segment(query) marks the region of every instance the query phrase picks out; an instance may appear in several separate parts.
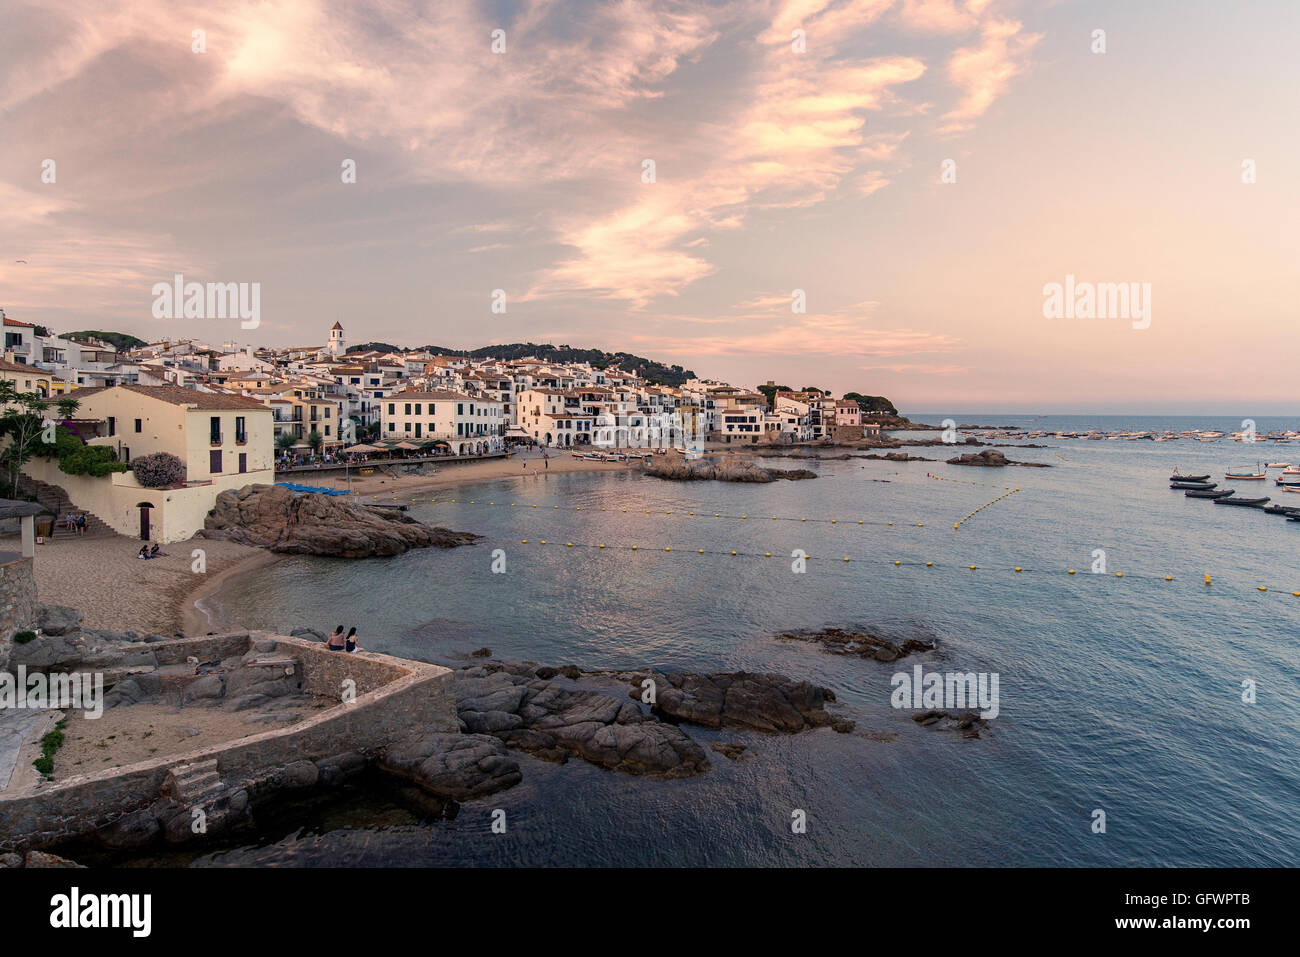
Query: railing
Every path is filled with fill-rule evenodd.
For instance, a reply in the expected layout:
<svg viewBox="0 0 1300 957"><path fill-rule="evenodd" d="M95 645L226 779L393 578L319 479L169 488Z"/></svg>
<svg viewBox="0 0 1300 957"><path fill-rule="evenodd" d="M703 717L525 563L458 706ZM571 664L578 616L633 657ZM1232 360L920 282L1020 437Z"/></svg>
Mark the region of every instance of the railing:
<svg viewBox="0 0 1300 957"><path fill-rule="evenodd" d="M235 441L237 445L243 445L247 444L247 433L240 433L236 432Z"/></svg>
<svg viewBox="0 0 1300 957"><path fill-rule="evenodd" d="M210 445L215 446L220 446L223 442L223 433L210 433Z"/></svg>

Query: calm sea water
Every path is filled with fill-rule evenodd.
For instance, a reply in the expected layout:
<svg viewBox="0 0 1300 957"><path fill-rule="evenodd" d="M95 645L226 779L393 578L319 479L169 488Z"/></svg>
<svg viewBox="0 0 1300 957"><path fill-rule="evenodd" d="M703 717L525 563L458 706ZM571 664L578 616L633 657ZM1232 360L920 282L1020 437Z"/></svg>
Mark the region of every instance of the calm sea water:
<svg viewBox="0 0 1300 957"><path fill-rule="evenodd" d="M572 761L562 768L522 756L523 785L463 807L454 819L425 822L353 799L336 814L278 824L251 844L198 859L200 864L527 865L1300 865L1300 590L1300 522L1186 498L1166 487L1172 468L1213 473L1260 458L1300 462L1300 446L1038 440L1054 447L1009 452L1052 468L965 469L927 462L821 461L817 480L761 486L660 482L620 473L533 476L423 495L414 517L486 536L476 547L359 562L295 558L235 579L217 600L221 612L256 627L358 625L367 649L436 661L486 645L500 656L592 667L779 671L830 686L857 730L780 736L687 729L698 741L740 740L755 757L734 763L718 754L704 777L670 782L631 778ZM998 673L1001 714L979 741L920 727L889 703L891 675L918 662L931 669ZM936 637L939 652L893 665L827 656L813 646L775 642L778 631L831 625ZM1241 428L1241 418L951 416L958 421L1055 429ZM1294 504L1271 480L1235 487ZM790 554L799 547L814 556L805 575L792 574ZM491 834L490 813L506 809L508 834ZM505 550L507 573L490 573L495 548ZM794 810L807 812L807 833L790 832ZM1091 574L1096 549L1104 550L1108 574ZM1092 833L1094 810L1106 812L1106 833ZM1256 682L1257 702L1241 701L1245 679ZM1260 431L1300 423L1260 417ZM941 460L944 449L915 449Z"/></svg>

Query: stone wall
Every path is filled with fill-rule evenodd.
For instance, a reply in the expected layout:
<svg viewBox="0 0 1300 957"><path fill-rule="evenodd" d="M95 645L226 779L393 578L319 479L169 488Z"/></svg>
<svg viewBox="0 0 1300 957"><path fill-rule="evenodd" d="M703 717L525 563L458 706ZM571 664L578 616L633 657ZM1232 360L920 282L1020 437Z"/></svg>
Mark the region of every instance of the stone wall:
<svg viewBox="0 0 1300 957"><path fill-rule="evenodd" d="M453 674L448 668L366 652L350 654L327 651L317 642L253 632L248 635L231 635L152 644L161 662L166 657L181 660L191 654L205 661L247 651L253 641L274 638L277 652L300 659L309 691L338 700L340 683L347 677L357 682L357 698L350 704L341 703L289 728L260 733L221 744L74 778L12 796L0 796L0 852L38 848L90 833L156 800L169 771L176 766L215 758L221 780L233 783L261 775L297 761L317 761L350 752L368 756L417 729L454 732L459 729L454 700Z"/></svg>
<svg viewBox="0 0 1300 957"><path fill-rule="evenodd" d="M31 629L36 619L37 595L33 567L33 558L20 558L0 565L0 671L7 667L14 634L20 631Z"/></svg>

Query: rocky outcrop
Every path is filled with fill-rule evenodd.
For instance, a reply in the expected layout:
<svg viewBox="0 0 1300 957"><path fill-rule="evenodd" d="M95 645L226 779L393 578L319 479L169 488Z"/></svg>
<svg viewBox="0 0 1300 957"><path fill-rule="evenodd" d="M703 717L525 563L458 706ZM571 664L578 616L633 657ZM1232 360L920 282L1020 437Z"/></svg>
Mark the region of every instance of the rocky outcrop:
<svg viewBox="0 0 1300 957"><path fill-rule="evenodd" d="M627 773L679 778L701 773L710 767L703 749L678 728L643 713L637 705L598 691L569 687L557 680L538 677L539 667L528 663L489 662L460 669L456 677L457 711L464 730L471 735L493 735L509 747L548 760L563 762L573 755L606 768Z"/></svg>
<svg viewBox="0 0 1300 957"><path fill-rule="evenodd" d="M928 710L912 715L913 720L922 726L961 731L964 738L975 739L980 738L980 731L988 729L989 721L974 712L951 712L940 710Z"/></svg>
<svg viewBox="0 0 1300 957"><path fill-rule="evenodd" d="M520 783L522 776L517 760L510 756L504 744L497 738L483 734L437 733L418 733L384 750L376 763L380 769L415 781L422 788L440 798L461 802L492 794Z"/></svg>
<svg viewBox="0 0 1300 957"><path fill-rule="evenodd" d="M702 460L689 461L674 457L661 457L648 460L644 466L645 474L665 479L686 481L705 480L756 483L767 483L782 479L794 480L816 478L817 473L804 469L794 469L788 470L764 468L747 459L714 461Z"/></svg>
<svg viewBox="0 0 1300 957"><path fill-rule="evenodd" d="M812 728L842 725L837 730L851 730L852 722L838 722L823 708L827 701L836 701L830 690L775 674L729 673L701 674L684 673L667 675L651 671L629 676L631 697L640 698L647 689L646 680L654 681L654 712L673 721L682 721L716 729L726 727L755 729L760 731L793 733Z"/></svg>
<svg viewBox="0 0 1300 957"><path fill-rule="evenodd" d="M913 653L933 650L936 646L933 641L920 638L907 638L900 641L891 641L869 633L831 627L815 632L790 632L776 635L778 641L799 641L817 644L828 654L853 656L887 662L894 661Z"/></svg>
<svg viewBox="0 0 1300 957"><path fill-rule="evenodd" d="M957 456L946 460L946 464L968 466L1000 467L1011 466L1034 467L1051 467L1050 463L1038 463L1024 462L1007 459L1003 453L995 449L985 449L978 453L970 453Z"/></svg>
<svg viewBox="0 0 1300 957"><path fill-rule="evenodd" d="M414 547L452 547L471 543L480 536L426 525L396 510L374 508L345 502L335 497L317 493L299 495L279 486L253 485L219 494L199 536L267 548L273 552L357 558L398 554Z"/></svg>

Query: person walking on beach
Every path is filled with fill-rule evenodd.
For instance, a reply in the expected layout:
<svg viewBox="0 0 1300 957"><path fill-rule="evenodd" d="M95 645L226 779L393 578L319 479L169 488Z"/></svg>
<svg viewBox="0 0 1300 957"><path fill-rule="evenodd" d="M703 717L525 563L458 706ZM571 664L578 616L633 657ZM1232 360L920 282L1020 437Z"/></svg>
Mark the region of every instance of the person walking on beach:
<svg viewBox="0 0 1300 957"><path fill-rule="evenodd" d="M86 529L86 518L84 513L77 515L76 522L76 531L79 536L84 534Z"/></svg>
<svg viewBox="0 0 1300 957"><path fill-rule="evenodd" d="M329 637L327 643L328 649L332 651L345 651L344 629L340 623Z"/></svg>
<svg viewBox="0 0 1300 957"><path fill-rule="evenodd" d="M355 636L357 630L354 625L349 631L346 637L345 645L347 653L352 653L359 650L359 643Z"/></svg>

